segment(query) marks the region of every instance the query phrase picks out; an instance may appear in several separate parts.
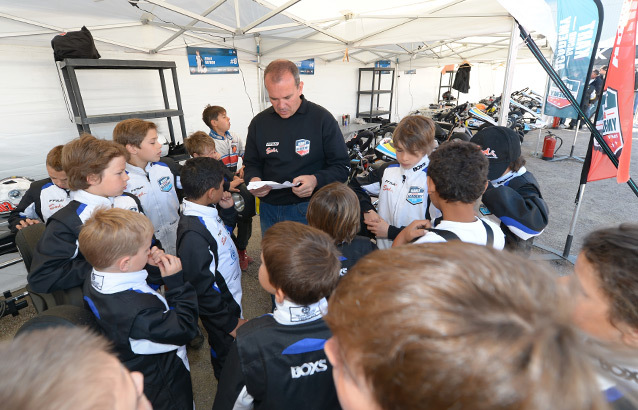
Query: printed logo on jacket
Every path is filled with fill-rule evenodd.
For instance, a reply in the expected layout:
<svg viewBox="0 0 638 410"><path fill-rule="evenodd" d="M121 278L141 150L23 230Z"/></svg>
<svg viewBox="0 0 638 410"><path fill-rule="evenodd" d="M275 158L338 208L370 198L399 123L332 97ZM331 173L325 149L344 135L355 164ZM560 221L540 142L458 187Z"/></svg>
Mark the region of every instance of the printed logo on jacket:
<svg viewBox="0 0 638 410"><path fill-rule="evenodd" d="M415 205L423 203L423 195L425 191L423 188L416 186L411 186L409 189L406 199L407 201L413 205Z"/></svg>
<svg viewBox="0 0 638 410"><path fill-rule="evenodd" d="M295 151L298 155L303 156L307 155L309 153L310 147L310 141L306 139L300 139L295 141Z"/></svg>
<svg viewBox="0 0 638 410"><path fill-rule="evenodd" d="M161 178L157 181L161 191L164 192L168 192L172 190L173 185L171 181L171 178L167 176Z"/></svg>

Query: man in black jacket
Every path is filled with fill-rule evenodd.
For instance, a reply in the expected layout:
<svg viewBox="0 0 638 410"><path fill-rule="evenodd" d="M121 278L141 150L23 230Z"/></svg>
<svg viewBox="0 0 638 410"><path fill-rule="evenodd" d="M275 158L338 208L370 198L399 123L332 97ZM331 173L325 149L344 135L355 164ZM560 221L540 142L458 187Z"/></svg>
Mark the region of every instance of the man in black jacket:
<svg viewBox="0 0 638 410"><path fill-rule="evenodd" d="M337 181L345 182L348 174L348 156L344 140L335 119L326 109L305 99L302 93L303 85L299 78L299 71L295 64L287 60L275 60L269 64L265 71L264 80L272 106L258 114L249 125L244 159L245 167L245 180L252 182L261 181L292 182L294 187L271 191L269 185L250 191L255 196L261 198L260 215L262 234L271 226L279 221L288 220L306 223L306 212L309 199L315 190L329 183Z"/></svg>

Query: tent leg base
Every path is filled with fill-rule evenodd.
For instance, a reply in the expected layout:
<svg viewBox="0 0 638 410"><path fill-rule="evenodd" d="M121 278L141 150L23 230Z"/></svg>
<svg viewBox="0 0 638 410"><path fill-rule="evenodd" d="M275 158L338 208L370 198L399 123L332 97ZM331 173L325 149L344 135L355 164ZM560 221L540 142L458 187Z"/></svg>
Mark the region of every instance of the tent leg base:
<svg viewBox="0 0 638 410"><path fill-rule="evenodd" d="M533 243L533 247L541 250L547 252L536 255L531 255L529 260L543 260L547 261L556 260L563 260L575 265L576 256L572 255L568 255L566 256L560 251L544 245L537 243Z"/></svg>

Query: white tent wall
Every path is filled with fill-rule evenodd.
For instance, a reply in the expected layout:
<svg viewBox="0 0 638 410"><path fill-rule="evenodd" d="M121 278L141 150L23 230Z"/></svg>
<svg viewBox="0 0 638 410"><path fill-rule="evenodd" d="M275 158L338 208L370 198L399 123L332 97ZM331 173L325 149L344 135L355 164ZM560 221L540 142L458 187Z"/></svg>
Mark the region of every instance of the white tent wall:
<svg viewBox="0 0 638 410"><path fill-rule="evenodd" d="M0 131L0 148L3 160L0 166L0 178L17 175L39 178L46 177L44 163L47 152L54 146L65 143L78 136L77 128L70 118L50 48L0 45L0 78L3 94L0 104L3 119ZM155 55L110 51L101 53L103 58L120 59L176 61L178 78L185 119L187 135L198 130L208 131L201 119L201 114L206 104L220 105L226 108L231 119L233 131L245 137L249 122L259 111L259 87L257 65L240 57L240 63L246 84L245 89L241 74L229 75L190 75L185 54L177 55ZM163 108L161 89L157 72L152 70L78 70L78 80L88 115ZM336 62L330 64L318 62L314 75L303 75L304 91L309 100L324 106L337 118L346 113L354 114L356 99L357 64ZM91 131L97 137L110 139L115 123L91 125ZM157 118L158 131L169 139L167 120ZM170 74L166 73L170 106L176 107ZM181 141L181 129L176 116L172 121L177 142ZM252 101L252 111L248 95Z"/></svg>
<svg viewBox="0 0 638 410"><path fill-rule="evenodd" d="M404 71L410 69L407 65L399 64L398 81L395 97L397 101L393 103L393 120L397 121L410 112L437 102L441 67L417 68L414 75L405 74ZM505 77L505 69L503 64L473 64L470 76L470 89L467 94L459 93L459 103L467 102L476 103L480 100L491 95L497 96L501 94ZM518 61L514 69L514 77L512 85L513 92L527 87L540 94L544 94L546 76L537 62L531 61ZM452 89L452 94L455 98L458 92Z"/></svg>
<svg viewBox="0 0 638 410"><path fill-rule="evenodd" d="M250 120L260 107L255 35L261 35L262 67L272 59L284 57L295 61L315 57L315 75L303 77L305 95L312 101L325 106L337 119L343 114L355 115L358 69L380 59L400 60L399 71L411 63L417 69L417 75L401 75L395 88L392 120L398 120L411 110L436 101L440 68L420 68L460 62L466 58L474 64L470 93L460 99L474 102L488 95L501 93L504 69L486 63L505 60L511 16L501 3L515 0L439 0L415 3L411 0L398 0L390 4L384 0L344 0L332 3L315 0L302 0L284 12L259 23L271 11L288 2L284 0L243 0L214 2L218 9L208 0L133 1L117 0L88 1L82 0L28 0L13 2L0 0L3 5L0 15L0 83L2 87L0 142L2 157L0 176L21 175L37 178L45 176L44 161L48 149L78 136L76 126L70 121L49 43L57 32L78 29L83 23L91 29L102 58L176 61L187 132L206 129L199 116L206 103L225 106L232 120L232 130L244 136ZM89 114L163 108L158 76L154 71L79 72L80 86ZM204 47L237 47L246 85L240 75L189 75L184 48L186 44ZM114 124L91 125L92 132L101 138L109 138ZM156 119L160 133L168 137L166 119ZM164 44L179 27L189 30ZM178 118L173 123L178 142L181 137ZM342 62L343 53L350 47L350 63ZM201 30L190 30L188 25L196 21ZM537 65L532 73L528 78L540 77ZM197 15L206 9L215 11L203 17ZM517 73L514 90L530 84L517 85ZM537 91L544 87L531 85ZM542 0L527 0L531 4Z"/></svg>

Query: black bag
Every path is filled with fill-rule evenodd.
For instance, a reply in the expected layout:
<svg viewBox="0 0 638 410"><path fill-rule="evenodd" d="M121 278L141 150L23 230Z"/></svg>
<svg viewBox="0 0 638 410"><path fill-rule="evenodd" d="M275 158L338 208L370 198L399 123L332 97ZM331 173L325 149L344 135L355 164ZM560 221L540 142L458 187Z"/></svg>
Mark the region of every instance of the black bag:
<svg viewBox="0 0 638 410"><path fill-rule="evenodd" d="M57 35L51 40L51 45L54 51L54 61L61 61L66 58L88 58L97 59L101 57L97 50L92 36L89 30L84 25L80 31L70 32Z"/></svg>

